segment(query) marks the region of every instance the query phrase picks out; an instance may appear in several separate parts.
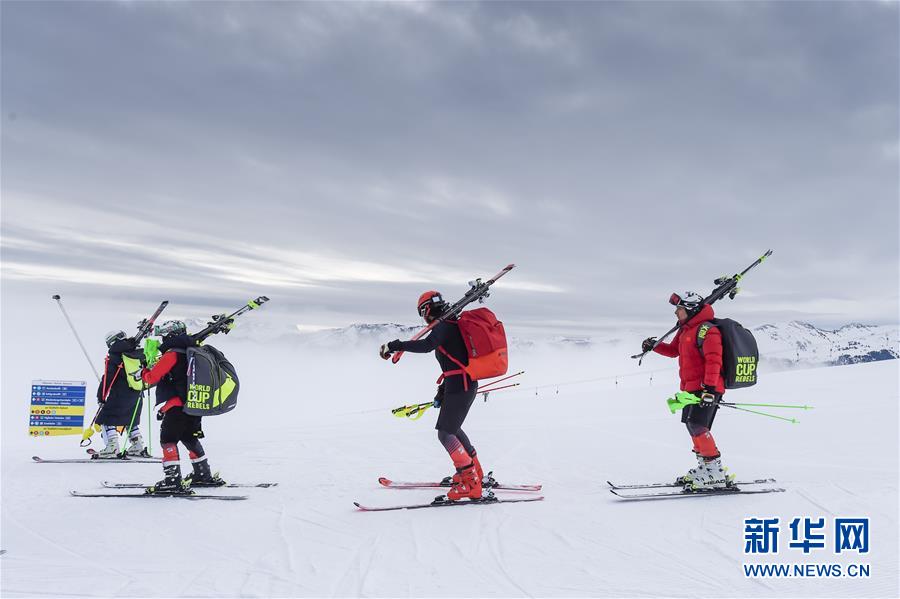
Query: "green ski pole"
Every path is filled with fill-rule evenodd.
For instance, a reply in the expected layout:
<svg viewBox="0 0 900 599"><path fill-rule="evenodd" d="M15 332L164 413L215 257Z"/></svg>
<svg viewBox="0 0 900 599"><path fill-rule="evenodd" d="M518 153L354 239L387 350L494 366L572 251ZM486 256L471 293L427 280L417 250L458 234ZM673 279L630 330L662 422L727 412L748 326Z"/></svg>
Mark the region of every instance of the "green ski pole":
<svg viewBox="0 0 900 599"><path fill-rule="evenodd" d="M719 405L736 406L765 407L784 408L789 408L809 410L814 409L814 406L800 405L778 404L745 403L718 402L721 404Z"/></svg>
<svg viewBox="0 0 900 599"><path fill-rule="evenodd" d="M724 404L720 403L719 405L733 409L752 413L789 422L795 424L799 422L796 419L779 416L763 412L752 410L735 406L731 404Z"/></svg>

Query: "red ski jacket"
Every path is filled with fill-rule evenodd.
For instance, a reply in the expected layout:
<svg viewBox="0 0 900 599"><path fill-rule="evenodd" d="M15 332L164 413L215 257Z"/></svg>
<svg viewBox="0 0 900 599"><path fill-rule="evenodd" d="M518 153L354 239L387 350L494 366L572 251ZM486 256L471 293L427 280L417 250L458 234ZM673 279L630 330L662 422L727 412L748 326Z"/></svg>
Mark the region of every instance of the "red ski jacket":
<svg viewBox="0 0 900 599"><path fill-rule="evenodd" d="M722 335L716 327L709 328L704 341L702 354L697 345L697 330L701 324L714 318L713 308L709 305L704 305L698 313L679 329L671 343L660 343L653 351L668 357L679 357L680 388L684 391L698 391L703 384L714 389L723 394L725 390L722 374Z"/></svg>

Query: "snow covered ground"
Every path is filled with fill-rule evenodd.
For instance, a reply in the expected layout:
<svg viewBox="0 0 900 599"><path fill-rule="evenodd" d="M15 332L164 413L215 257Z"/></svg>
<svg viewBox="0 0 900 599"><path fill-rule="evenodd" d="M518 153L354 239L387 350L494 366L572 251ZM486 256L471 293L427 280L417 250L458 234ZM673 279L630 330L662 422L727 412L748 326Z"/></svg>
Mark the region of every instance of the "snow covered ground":
<svg viewBox="0 0 900 599"><path fill-rule="evenodd" d="M100 481L153 482L162 474L158 464L35 465L30 456L78 457L77 437L33 439L27 436L28 392L32 378L89 379L92 375L57 314L49 312L43 319L4 319L2 395L2 587L2 597L158 596L430 596L481 596L870 597L898 595L898 360L856 365L762 373L759 386L727 395L732 401L813 404L816 410L795 412L799 425L723 409L713 429L728 467L741 478L773 476L787 489L786 493L627 503L609 494L605 481L652 481L668 479L691 466L690 441L676 415L670 415L664 401L677 387L673 361L651 355L640 369L624 355L636 348L520 352L512 356L512 370L526 369L522 388L475 403L465 428L487 467L506 482L542 482L546 499L538 503L375 513L356 512L353 501L376 505L431 500L435 491L379 489L377 476L422 480L449 475L451 463L436 439L433 410L416 423L391 416L390 408L431 398L436 373L434 358L408 355L396 366L379 360L374 347L322 350L229 337L214 341L237 365L243 385L237 411L205 421L206 445L214 469L235 482L279 481L275 489L219 490L220 494L245 491L251 498L243 503L70 498L69 490L100 491ZM870 578L746 579L741 563L870 563ZM870 517L870 554L833 554L832 518ZM744 556L744 518L780 518L779 555ZM827 547L808 556L787 546L794 517L827 518ZM106 317L79 323L91 351L102 357L102 333L113 326Z"/></svg>

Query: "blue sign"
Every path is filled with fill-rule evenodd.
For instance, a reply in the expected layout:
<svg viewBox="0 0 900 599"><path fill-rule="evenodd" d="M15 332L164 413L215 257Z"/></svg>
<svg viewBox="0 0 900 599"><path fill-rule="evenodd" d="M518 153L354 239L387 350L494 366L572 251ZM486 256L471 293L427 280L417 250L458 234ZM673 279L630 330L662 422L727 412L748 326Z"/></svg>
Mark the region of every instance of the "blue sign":
<svg viewBox="0 0 900 599"><path fill-rule="evenodd" d="M34 436L49 436L82 434L86 391L86 381L67 381L37 380L32 383L30 416L29 421L29 435Z"/></svg>

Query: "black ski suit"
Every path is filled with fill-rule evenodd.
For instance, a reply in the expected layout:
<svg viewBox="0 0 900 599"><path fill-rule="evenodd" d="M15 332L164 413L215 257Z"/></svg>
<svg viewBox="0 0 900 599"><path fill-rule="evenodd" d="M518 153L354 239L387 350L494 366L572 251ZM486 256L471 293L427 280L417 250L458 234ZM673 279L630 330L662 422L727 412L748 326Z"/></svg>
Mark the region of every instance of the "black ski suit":
<svg viewBox="0 0 900 599"><path fill-rule="evenodd" d="M183 410L188 391L187 370L188 362L184 350L197 344L190 335L184 334L164 338L160 348L162 356L155 366L144 374L144 381L150 384L157 384L156 393L156 405L162 404L160 411L163 415L160 431L160 441L163 446L182 442L191 454L203 455L202 447L198 440L203 438L202 417L185 414Z"/></svg>
<svg viewBox="0 0 900 599"><path fill-rule="evenodd" d="M427 353L433 351L443 373L448 373L441 384L443 392L439 389L438 395L443 395L436 425L442 443L450 451L454 441L447 436L455 436L470 455L475 456L475 451L461 427L474 401L477 392L478 384L465 373L449 374L455 371L460 371L460 367L444 354L440 348L464 365L468 365L468 354L456 320L447 320L438 323L427 336L419 340L409 341L392 341L387 348L392 351L403 351L413 353Z"/></svg>
<svg viewBox="0 0 900 599"><path fill-rule="evenodd" d="M142 408L141 391L133 389L129 386L122 358L123 353L133 358L140 359L143 355L141 351L137 349L134 339L130 338L116 341L109 349L106 364L106 369L97 391L97 398L99 402L105 402L97 417L96 424L111 426L133 426L140 422L139 413Z"/></svg>

